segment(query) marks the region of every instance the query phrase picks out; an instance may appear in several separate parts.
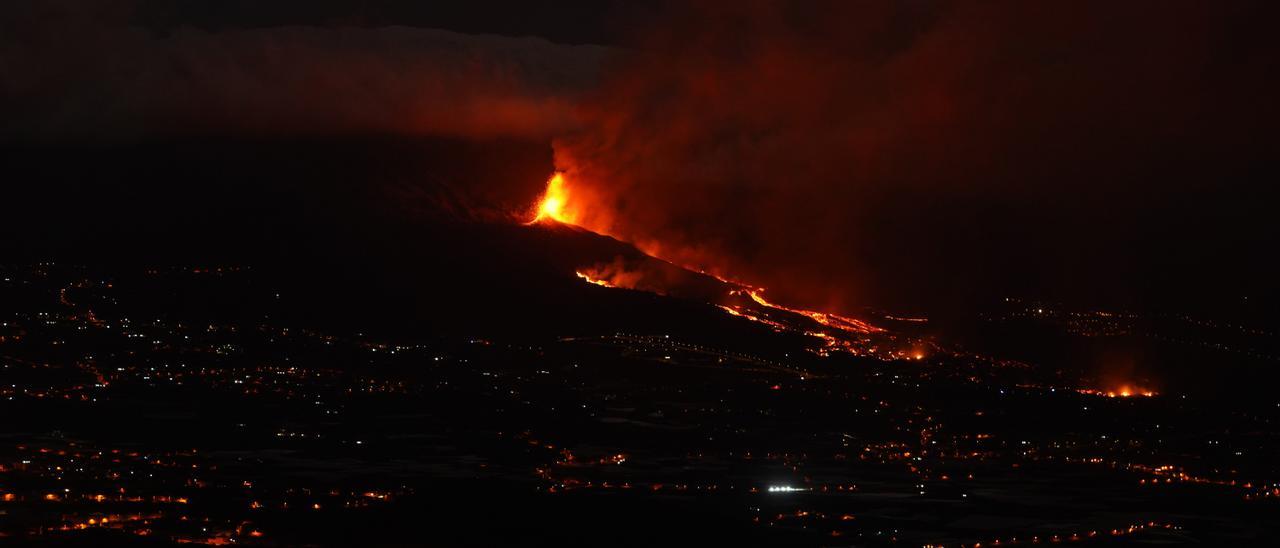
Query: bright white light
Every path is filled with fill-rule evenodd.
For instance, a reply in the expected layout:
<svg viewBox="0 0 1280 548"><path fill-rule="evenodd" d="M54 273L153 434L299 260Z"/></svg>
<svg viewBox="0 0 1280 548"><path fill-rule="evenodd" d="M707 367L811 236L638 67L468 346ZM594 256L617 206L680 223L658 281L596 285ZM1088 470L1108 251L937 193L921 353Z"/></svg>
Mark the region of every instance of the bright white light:
<svg viewBox="0 0 1280 548"><path fill-rule="evenodd" d="M767 489L768 492L775 493L798 492L801 491L806 491L809 489L803 488L799 488L788 486L769 486Z"/></svg>

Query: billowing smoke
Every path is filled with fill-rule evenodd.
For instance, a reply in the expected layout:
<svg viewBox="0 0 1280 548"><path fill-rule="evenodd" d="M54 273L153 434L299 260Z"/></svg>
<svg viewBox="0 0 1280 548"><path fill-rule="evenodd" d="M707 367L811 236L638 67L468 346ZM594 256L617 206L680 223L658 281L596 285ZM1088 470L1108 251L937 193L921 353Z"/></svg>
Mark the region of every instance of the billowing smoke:
<svg viewBox="0 0 1280 548"><path fill-rule="evenodd" d="M1277 235L1263 191L1276 174L1276 42L1269 27L1274 3L1178 1L1140 2L792 2L672 3L665 14L627 20L637 39L612 48L404 27L329 26L151 27L136 25L133 1L14 0L0 6L0 141L161 139L191 135L265 136L383 134L554 143L557 168L565 171L574 223L630 241L663 258L769 289L770 298L808 308L852 311L862 304L897 306L1008 295L1131 294L1194 285L1240 291L1274 287L1268 252ZM458 194L489 197L519 194L463 174L448 179L479 187ZM538 190L540 175L519 181L529 200Z"/></svg>
<svg viewBox="0 0 1280 548"><path fill-rule="evenodd" d="M556 140L556 155L574 198L587 203L577 223L641 245L662 257L769 287L771 294L819 306L851 307L861 304L963 298L984 291L1048 291L1078 284L1123 293L1182 264L1219 259L1214 251L1152 248L1150 238L1196 237L1183 220L1206 184L1231 186L1230 199L1246 205L1256 188L1239 166L1257 164L1265 149L1247 137L1275 120L1273 66L1261 17L1253 7L1195 2L1057 3L1027 2L759 2L690 9L684 4L613 67L580 111L583 129Z"/></svg>
<svg viewBox="0 0 1280 548"><path fill-rule="evenodd" d="M594 85L605 47L558 45L536 37L515 38L403 27L264 27L208 31L190 27L149 29L133 25L131 2L31 2L19 0L0 9L0 95L0 139L91 140L206 135L246 136L367 134L426 135L472 138L509 137L544 140L570 129L572 106L582 91Z"/></svg>

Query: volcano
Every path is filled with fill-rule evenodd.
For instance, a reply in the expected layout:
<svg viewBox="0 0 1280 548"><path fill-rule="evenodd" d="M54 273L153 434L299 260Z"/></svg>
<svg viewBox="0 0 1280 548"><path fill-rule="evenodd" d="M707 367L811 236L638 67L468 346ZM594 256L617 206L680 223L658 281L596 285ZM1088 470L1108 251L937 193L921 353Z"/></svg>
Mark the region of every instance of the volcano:
<svg viewBox="0 0 1280 548"><path fill-rule="evenodd" d="M541 216L527 226L547 239L549 256L558 258L566 272L571 266L575 275L584 282L607 289L629 293L646 293L686 302L710 306L728 315L731 320L745 321L781 334L812 338L804 347L817 355L827 356L834 352L885 359L922 359L924 343L898 335L860 320L836 314L793 308L771 302L764 297L764 289L728 280L680 266L646 254L630 244L552 219Z"/></svg>
<svg viewBox="0 0 1280 548"><path fill-rule="evenodd" d="M585 204L577 203L563 172L556 172L548 179L545 190L534 210L534 217L524 225L575 238L595 236L602 239L597 245L589 245L585 255L572 249L556 249L551 256L564 257L579 264L574 271L577 277L591 284L608 288L634 290L710 304L732 316L765 326L775 332L812 337L821 343L812 351L821 356L837 352L886 359L922 359L924 353L918 340L903 347L897 337L865 321L832 313L794 308L771 302L764 297L765 289L680 266L645 253L634 246L591 231L572 223L579 217L588 217Z"/></svg>
<svg viewBox="0 0 1280 548"><path fill-rule="evenodd" d="M542 214L533 223L520 212L540 200L533 186L544 178L550 152L545 146L511 141L471 146L431 139L411 141L372 139L282 143L208 139L179 142L87 146L74 152L83 162L60 162L68 151L37 148L13 152L5 157L39 183L21 187L23 194L1 206L5 225L15 233L53 218L75 237L9 239L2 245L13 260L39 261L51 256L85 264L253 264L285 319L350 330L376 328L410 337L425 333L525 335L535 337L614 333L689 334L721 340L777 343L791 350L826 351L833 348L904 352L906 343L885 343L888 334L857 321L778 306L766 300L760 288L725 280L650 256L633 245ZM245 314L232 298L212 303L184 296L175 302L194 308L218 308L225 314ZM200 190L197 199L178 197L174 181ZM166 251L165 262L151 260L158 248ZM62 196L82 198L69 203Z"/></svg>

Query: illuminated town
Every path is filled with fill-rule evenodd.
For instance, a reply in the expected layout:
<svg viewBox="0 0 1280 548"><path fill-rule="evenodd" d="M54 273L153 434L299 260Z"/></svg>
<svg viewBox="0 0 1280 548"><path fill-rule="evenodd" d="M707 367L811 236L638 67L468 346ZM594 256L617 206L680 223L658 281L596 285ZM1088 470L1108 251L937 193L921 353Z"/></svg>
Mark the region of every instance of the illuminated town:
<svg viewBox="0 0 1280 548"><path fill-rule="evenodd" d="M812 352L811 338L782 323L751 321L744 328L785 336L773 342L736 347L656 333L580 334L521 343L484 339L389 340L264 321L246 323L178 318L134 290L141 283L212 292L238 287L257 274L249 267L182 267L119 274L49 263L4 267L2 350L4 416L28 418L6 425L0 456L1 533L8 538L113 541L133 535L175 543L289 545L331 539L333 522L423 512L422 526L461 527L437 521L469 510L472 489L577 513L598 505L661 516L664 507L716 525L718 538L756 538L768 543L951 546L1113 542L1218 542L1273 533L1264 519L1280 501L1280 477L1269 427L1279 416L1280 404L1222 410L1187 395L1136 388L1072 386L1062 374L931 345L928 355ZM1117 330L1090 314L1087 338ZM441 496L457 501L454 508L438 508ZM1057 314L1075 331L1077 316ZM271 290L257 296L270 307Z"/></svg>

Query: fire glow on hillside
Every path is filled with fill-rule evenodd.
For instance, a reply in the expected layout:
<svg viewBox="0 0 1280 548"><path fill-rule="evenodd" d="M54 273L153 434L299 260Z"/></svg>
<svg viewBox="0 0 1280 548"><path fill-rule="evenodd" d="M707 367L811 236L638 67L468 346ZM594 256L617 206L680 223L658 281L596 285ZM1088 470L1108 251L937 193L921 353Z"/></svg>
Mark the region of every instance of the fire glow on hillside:
<svg viewBox="0 0 1280 548"><path fill-rule="evenodd" d="M607 280L595 278L589 274L577 270L576 275L580 278L589 283L605 287L617 287Z"/></svg>
<svg viewBox="0 0 1280 548"><path fill-rule="evenodd" d="M837 351L860 355L872 355L887 359L923 359L923 354L918 349L888 350L880 345L886 341L871 341L871 335L893 338L884 329L854 318L831 313L795 308L771 302L764 297L765 288L727 279L693 267L678 265L681 269L717 280L726 288L723 302L710 303L730 315L765 325L776 331L795 332L820 339L822 344L814 351L822 356ZM664 295L673 293L672 281L627 264L620 258L611 263L580 267L575 273L578 278L597 286L644 291ZM534 216L527 224L554 222L578 226L574 221L582 217L583 205L574 200L564 174L558 171L548 179L544 192L533 209ZM660 261L670 262L660 257L654 257Z"/></svg>

